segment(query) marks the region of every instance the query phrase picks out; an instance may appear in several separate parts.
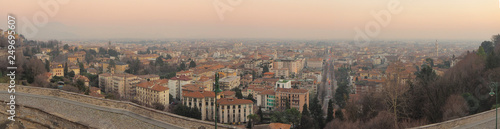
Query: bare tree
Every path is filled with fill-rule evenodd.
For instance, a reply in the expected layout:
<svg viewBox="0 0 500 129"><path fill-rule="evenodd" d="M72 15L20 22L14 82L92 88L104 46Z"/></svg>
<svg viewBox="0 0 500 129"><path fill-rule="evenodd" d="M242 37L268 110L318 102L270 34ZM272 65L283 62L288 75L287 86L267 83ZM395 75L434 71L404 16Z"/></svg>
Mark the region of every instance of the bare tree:
<svg viewBox="0 0 500 129"><path fill-rule="evenodd" d="M393 72L389 73L386 77L386 80L382 91L385 99L385 102L387 105L388 112L392 114L393 116L394 123L394 127L398 127L398 118L399 120L401 114L406 114L405 109L407 106L407 100L406 95L405 93L409 90L409 86L406 84L404 84L402 77L407 75L403 75L402 72L404 71L404 67L402 66L399 66L395 67Z"/></svg>
<svg viewBox="0 0 500 129"><path fill-rule="evenodd" d="M42 74L40 74L36 76L35 77L34 81L32 85L39 87L49 87L50 85L48 79L48 77Z"/></svg>
<svg viewBox="0 0 500 129"><path fill-rule="evenodd" d="M468 115L468 111L469 109L466 101L462 96L458 95L451 95L447 100L445 105L442 108L443 115L443 119L444 121L462 117Z"/></svg>

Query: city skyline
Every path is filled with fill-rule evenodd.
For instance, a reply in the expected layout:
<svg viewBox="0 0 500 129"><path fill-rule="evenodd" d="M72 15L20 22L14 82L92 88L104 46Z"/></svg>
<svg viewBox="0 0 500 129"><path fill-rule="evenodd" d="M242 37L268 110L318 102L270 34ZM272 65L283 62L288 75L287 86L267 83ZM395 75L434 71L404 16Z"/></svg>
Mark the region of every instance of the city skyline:
<svg viewBox="0 0 500 129"><path fill-rule="evenodd" d="M374 21L378 23L380 27L378 33L370 37L371 40L398 39L451 39L480 40L487 39L499 29L500 15L500 9L497 1L453 1L449 0L439 1L411 1L395 0L373 1L364 0L350 1L266 1L262 0L246 1L240 1L241 3L229 3L223 0L203 1L120 1L112 0L96 2L79 0L65 1L61 0L57 7L51 6L49 10L56 10L49 16L45 25L36 26L38 31L31 39L111 39L121 38L144 39L193 38L266 38L289 39L343 39L352 40L356 35L355 27L365 31L365 26ZM26 0L18 1L5 1L6 7L0 9L3 15L11 14L18 17L18 29L24 26L25 20L34 23L34 16L40 13L49 14L44 9L43 4ZM391 2L401 9L399 13L391 13L390 18L384 27L372 13L378 14L382 11L389 10L388 6ZM233 10L218 14L214 4L221 1L222 5L229 6ZM0 17L1 23L7 25L5 17ZM24 5L20 8L12 5ZM43 3L52 1L39 1ZM22 30L17 30L22 34Z"/></svg>

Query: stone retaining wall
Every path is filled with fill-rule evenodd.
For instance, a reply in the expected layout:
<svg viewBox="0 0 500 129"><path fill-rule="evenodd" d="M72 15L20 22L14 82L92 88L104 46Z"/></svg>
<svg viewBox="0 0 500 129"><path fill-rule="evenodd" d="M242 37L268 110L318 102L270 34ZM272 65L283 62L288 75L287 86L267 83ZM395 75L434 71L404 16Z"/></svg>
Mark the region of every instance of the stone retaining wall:
<svg viewBox="0 0 500 129"><path fill-rule="evenodd" d="M124 101L120 101L105 99L98 98L90 96L54 89L44 88L25 86L16 86L16 93L19 92L37 95L50 96L61 98L82 103L111 108L124 110L159 121L173 125L179 126L179 127L195 129L202 128L209 129L214 128L214 122L203 121L195 119L185 117L170 113L159 111L149 108L138 105L134 103ZM219 128L224 129L236 128L237 127L226 125L218 124ZM0 91L6 91L8 87L8 84L0 84Z"/></svg>
<svg viewBox="0 0 500 129"><path fill-rule="evenodd" d="M51 114L33 107L16 105L16 114L15 118L16 122L18 122L22 123L24 127L31 128L61 128L82 129L87 129L92 128L88 126L77 122L68 120ZM6 112L0 112L1 116L0 120L5 121L11 121L6 118L11 115ZM3 105L0 105L0 110L4 111L8 110L9 106L5 104L1 104ZM4 101L0 100L1 103L6 103L8 102Z"/></svg>
<svg viewBox="0 0 500 129"><path fill-rule="evenodd" d="M442 122L438 123L431 124L413 128L410 129L448 129L457 127L472 123L474 123L482 121L492 117L495 117L496 113L495 109L490 110L472 115L459 118Z"/></svg>

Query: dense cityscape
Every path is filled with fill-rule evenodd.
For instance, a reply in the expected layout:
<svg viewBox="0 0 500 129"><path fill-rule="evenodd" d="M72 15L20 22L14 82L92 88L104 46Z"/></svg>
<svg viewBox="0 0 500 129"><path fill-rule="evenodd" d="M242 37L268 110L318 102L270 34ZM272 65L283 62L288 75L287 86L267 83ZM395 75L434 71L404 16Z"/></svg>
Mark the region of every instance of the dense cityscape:
<svg viewBox="0 0 500 129"><path fill-rule="evenodd" d="M240 0L184 1L129 1L107 0L102 2L53 0L33 2L26 0L13 1L2 1L2 10L0 22L0 101L5 104L0 105L0 128L11 129L35 128L40 129L64 128L79 129L95 128L118 129L160 128L175 129L390 129L414 128L419 129L442 129L497 128L500 72L500 42L498 8L491 6L495 2L443 1L428 2L391 0L381 1L358 0L352 1L271 1L264 0L244 1Z"/></svg>

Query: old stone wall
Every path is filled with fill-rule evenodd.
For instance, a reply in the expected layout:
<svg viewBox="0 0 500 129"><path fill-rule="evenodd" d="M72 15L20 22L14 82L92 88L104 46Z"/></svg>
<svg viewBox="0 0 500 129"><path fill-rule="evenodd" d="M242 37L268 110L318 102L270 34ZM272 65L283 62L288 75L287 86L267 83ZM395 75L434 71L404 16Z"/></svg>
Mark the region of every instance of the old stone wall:
<svg viewBox="0 0 500 129"><path fill-rule="evenodd" d="M51 114L60 114L56 115L71 121L76 121L80 124L95 128L102 128L102 126L110 128L117 128L124 125L113 125L113 122L129 124L136 123L140 123L147 127L156 128L160 125L165 124L172 125L172 127L188 128L195 129L202 128L209 129L214 128L214 123L212 122L198 120L160 111L145 107L129 102L103 99L84 95L60 90L26 86L16 86L16 93L20 93L19 98L16 94L16 101L21 105L31 106L31 107L45 111ZM0 95L0 99L5 101L8 99L7 84L0 84L0 91L4 91ZM136 120L128 118L129 116L137 116L151 120ZM237 128L233 126L217 124L222 129ZM87 106L91 105L101 107L103 109L96 108ZM76 112L83 108L86 112ZM91 120L93 117L104 120ZM107 116L97 116L103 113L107 114ZM47 121L40 121L40 123L44 123L48 125ZM73 117L76 115L83 115L83 117ZM78 103L89 104L87 105L83 105ZM155 122L160 122L160 124L155 124ZM60 111L66 111L63 113ZM25 95L20 95L25 93Z"/></svg>
<svg viewBox="0 0 500 129"><path fill-rule="evenodd" d="M494 109L492 110L491 110L483 112L468 116L455 119L433 124L423 126L412 128L413 129L448 129L457 127L468 124L483 121L489 118L494 117L495 117L496 113Z"/></svg>

